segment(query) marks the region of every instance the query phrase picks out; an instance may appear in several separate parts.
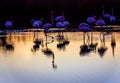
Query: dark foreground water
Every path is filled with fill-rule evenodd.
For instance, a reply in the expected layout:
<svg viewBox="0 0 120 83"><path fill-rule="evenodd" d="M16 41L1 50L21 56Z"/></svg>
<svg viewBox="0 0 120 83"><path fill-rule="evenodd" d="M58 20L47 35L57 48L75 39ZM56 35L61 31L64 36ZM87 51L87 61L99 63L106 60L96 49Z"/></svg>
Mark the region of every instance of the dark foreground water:
<svg viewBox="0 0 120 83"><path fill-rule="evenodd" d="M0 35L0 83L119 83L120 81L119 76L120 78L120 33L118 32L110 34L102 35L100 37L100 32L94 32L93 35L93 41L92 43L99 43L97 44L96 49L88 50L87 48L87 52L80 52L81 50L80 46L84 44L86 45L90 45L91 44L91 37L90 40L87 40L87 36L86 35L86 40L84 42L83 35L81 32L70 32L64 33L64 38L66 39L60 40L56 37L57 33L50 33L48 34L54 37L54 42L51 37L48 37L47 42L51 42L46 46L46 38L42 32L41 32L37 35L33 35L33 33L12 33L8 35ZM37 45L32 41L35 41L36 37L37 38L43 41L41 45ZM103 47L107 49L104 53L98 53L98 48ZM51 49L52 53L44 53L43 51L48 48ZM65 40L70 41L65 44L60 46L56 46L64 41ZM115 45L111 46L111 40L114 40L116 43L116 47Z"/></svg>

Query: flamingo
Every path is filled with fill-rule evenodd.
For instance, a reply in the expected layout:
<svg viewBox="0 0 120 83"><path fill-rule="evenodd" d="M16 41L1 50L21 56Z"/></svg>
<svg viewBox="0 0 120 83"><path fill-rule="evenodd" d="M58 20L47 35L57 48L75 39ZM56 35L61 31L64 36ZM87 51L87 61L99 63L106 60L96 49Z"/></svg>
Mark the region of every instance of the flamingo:
<svg viewBox="0 0 120 83"><path fill-rule="evenodd" d="M86 32L92 31L92 30L89 25L90 24L84 23L80 23L78 29L83 32L85 33Z"/></svg>
<svg viewBox="0 0 120 83"><path fill-rule="evenodd" d="M111 41L111 45L113 52L113 58L114 56L114 49L116 46L115 35L116 34L112 33ZM113 8L111 8L112 17L111 15L110 20L111 24L114 24L116 20L116 19L113 15Z"/></svg>
<svg viewBox="0 0 120 83"><path fill-rule="evenodd" d="M69 21L65 20L64 14L63 11L61 16L57 16L55 19L56 22L57 20L56 27L59 28L67 28L69 25L70 27L70 25Z"/></svg>
<svg viewBox="0 0 120 83"><path fill-rule="evenodd" d="M96 20L95 21L95 17L91 16L87 18L87 22L92 25L95 24Z"/></svg>
<svg viewBox="0 0 120 83"><path fill-rule="evenodd" d="M38 28L40 26L38 22L39 21L34 21L32 25L34 28Z"/></svg>
<svg viewBox="0 0 120 83"><path fill-rule="evenodd" d="M54 23L53 16L54 11L51 11L51 23L46 23L41 27L46 31L53 26Z"/></svg>
<svg viewBox="0 0 120 83"><path fill-rule="evenodd" d="M101 27L101 32L103 31L103 26L106 25L105 21L104 20L100 18L100 19L96 21L96 25ZM101 34L101 33L100 33L100 34Z"/></svg>
<svg viewBox="0 0 120 83"><path fill-rule="evenodd" d="M11 28L13 24L13 22L11 21L6 21L5 24L6 29L7 28Z"/></svg>
<svg viewBox="0 0 120 83"><path fill-rule="evenodd" d="M9 29L13 26L13 22L11 21L6 21L5 23L5 27ZM5 45L6 50L14 50L14 46L11 44L6 44L6 47Z"/></svg>
<svg viewBox="0 0 120 83"><path fill-rule="evenodd" d="M39 29L37 28L43 25L43 18L39 19L41 20L31 20L32 26L33 27Z"/></svg>
<svg viewBox="0 0 120 83"><path fill-rule="evenodd" d="M103 10L102 9L102 14L105 19L109 19L111 15L108 13L104 13L105 9L104 10L104 6L102 6Z"/></svg>
<svg viewBox="0 0 120 83"><path fill-rule="evenodd" d="M56 27L60 28L64 28L66 25L66 27L70 25L69 21L66 21L64 16L64 12L63 11L61 16L57 16L55 19L55 20L57 23L56 22ZM64 26L63 27L63 25L64 25Z"/></svg>
<svg viewBox="0 0 120 83"><path fill-rule="evenodd" d="M65 20L64 13L63 11L61 16L57 16L55 19L55 21L59 22L59 21L63 22Z"/></svg>
<svg viewBox="0 0 120 83"><path fill-rule="evenodd" d="M100 55L102 59L103 57L105 52L106 52L108 48L109 47L105 46L105 34L103 33L102 33L103 35L102 40L100 36L101 41L101 45L102 46L98 47L98 52Z"/></svg>
<svg viewBox="0 0 120 83"><path fill-rule="evenodd" d="M33 47L34 49L38 49L39 48L39 44L41 44L41 40L38 39L38 27L41 27L43 24L43 18L40 19L42 20L32 20L31 22L33 27L36 28L37 28L37 39L34 40L35 45ZM35 34L34 32L34 36L35 38Z"/></svg>
<svg viewBox="0 0 120 83"><path fill-rule="evenodd" d="M87 18L87 22L91 25L92 28L93 24L94 26L96 22L95 17L96 16L91 16ZM91 44L89 45L90 49L94 50L95 49L96 50L97 43L93 43L93 32L91 30Z"/></svg>
<svg viewBox="0 0 120 83"><path fill-rule="evenodd" d="M8 30L9 31L13 25L13 22L9 20L4 22L6 23L4 24L5 26Z"/></svg>
<svg viewBox="0 0 120 83"><path fill-rule="evenodd" d="M112 24L115 23L116 19L114 15L113 17L113 8L111 8L112 16L110 17L110 21Z"/></svg>
<svg viewBox="0 0 120 83"><path fill-rule="evenodd" d="M87 33L88 38L89 40L89 34L87 32L92 31L92 30L89 26L89 24L85 23L80 23L78 29L83 32L83 37L85 34L86 33Z"/></svg>
<svg viewBox="0 0 120 83"><path fill-rule="evenodd" d="M88 38L89 41L89 34L86 32L92 31L92 30L89 25L90 24L84 23L80 23L78 29L83 32L83 44L84 45L80 46L81 52L80 50L80 55L83 54L90 52L90 50L88 46L88 45L85 44L85 34L87 34Z"/></svg>

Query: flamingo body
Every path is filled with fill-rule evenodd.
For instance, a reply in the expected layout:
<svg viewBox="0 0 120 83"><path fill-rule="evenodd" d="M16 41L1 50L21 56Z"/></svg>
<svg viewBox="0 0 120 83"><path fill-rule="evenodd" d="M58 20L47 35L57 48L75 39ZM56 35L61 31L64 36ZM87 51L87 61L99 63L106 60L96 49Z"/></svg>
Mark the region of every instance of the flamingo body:
<svg viewBox="0 0 120 83"><path fill-rule="evenodd" d="M61 28L65 27L64 23L61 22L57 22L56 25L56 27Z"/></svg>
<svg viewBox="0 0 120 83"><path fill-rule="evenodd" d="M115 22L116 18L113 16L110 17L110 22Z"/></svg>
<svg viewBox="0 0 120 83"><path fill-rule="evenodd" d="M47 30L52 27L52 24L51 23L47 23L43 25L42 28L46 30Z"/></svg>
<svg viewBox="0 0 120 83"><path fill-rule="evenodd" d="M65 26L69 26L70 25L69 21L63 21L63 23Z"/></svg>
<svg viewBox="0 0 120 83"><path fill-rule="evenodd" d="M43 25L43 22L39 20L35 21L39 23L39 26Z"/></svg>
<svg viewBox="0 0 120 83"><path fill-rule="evenodd" d="M96 23L96 25L100 26L104 26L105 24L104 20L98 20Z"/></svg>
<svg viewBox="0 0 120 83"><path fill-rule="evenodd" d="M39 21L34 21L32 25L32 26L36 28L40 26L41 25L37 22Z"/></svg>
<svg viewBox="0 0 120 83"><path fill-rule="evenodd" d="M80 27L79 26L79 30L85 32L92 31L92 29L88 27L84 26Z"/></svg>
<svg viewBox="0 0 120 83"><path fill-rule="evenodd" d="M65 20L65 17L63 16L57 16L55 19L55 21L61 21Z"/></svg>
<svg viewBox="0 0 120 83"><path fill-rule="evenodd" d="M5 23L5 27L9 28L12 27L12 22L10 21L6 21Z"/></svg>
<svg viewBox="0 0 120 83"><path fill-rule="evenodd" d="M89 24L85 23L81 23L80 22L79 27L84 27L82 26L89 27Z"/></svg>
<svg viewBox="0 0 120 83"><path fill-rule="evenodd" d="M89 17L88 16L87 21L89 24L94 24L95 23L95 19L93 17Z"/></svg>
<svg viewBox="0 0 120 83"><path fill-rule="evenodd" d="M109 19L111 15L109 14L104 14L104 18Z"/></svg>

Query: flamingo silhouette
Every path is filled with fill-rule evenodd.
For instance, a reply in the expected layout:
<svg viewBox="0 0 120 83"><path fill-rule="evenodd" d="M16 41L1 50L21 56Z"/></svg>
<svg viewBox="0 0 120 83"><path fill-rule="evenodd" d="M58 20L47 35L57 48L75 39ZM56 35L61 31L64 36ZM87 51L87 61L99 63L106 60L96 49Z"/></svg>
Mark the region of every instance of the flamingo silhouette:
<svg viewBox="0 0 120 83"><path fill-rule="evenodd" d="M87 18L87 22L91 25L94 25L96 21L94 16L91 16Z"/></svg>
<svg viewBox="0 0 120 83"><path fill-rule="evenodd" d="M103 4L102 9L103 7L102 14L105 19L109 19L111 15L109 13L105 13L105 9Z"/></svg>
<svg viewBox="0 0 120 83"><path fill-rule="evenodd" d="M104 55L104 54L108 48L105 44L105 35L102 31L102 38L100 37L101 42L101 46L99 47L98 48L98 52L102 59Z"/></svg>
<svg viewBox="0 0 120 83"><path fill-rule="evenodd" d="M45 44L45 49L42 49L42 52L46 55L51 55L53 52L52 53L51 49L49 49L47 45L53 42L54 42L54 37L52 36L50 36L45 33L45 39L46 37L45 41L46 39ZM48 36L49 37L51 38L50 42L47 41ZM43 44L43 46L44 46L44 45Z"/></svg>
<svg viewBox="0 0 120 83"><path fill-rule="evenodd" d="M43 25L43 18L39 19L41 20L31 20L30 22L32 23L32 27L39 29L37 28Z"/></svg>
<svg viewBox="0 0 120 83"><path fill-rule="evenodd" d="M89 25L90 24L84 23L80 23L78 28L80 32L81 30L83 33L83 38L84 40L86 34L88 38L89 40L89 33L87 32L91 31L92 31L92 30Z"/></svg>
<svg viewBox="0 0 120 83"><path fill-rule="evenodd" d="M45 23L42 27L44 30L45 31L49 30L53 25L54 23L53 15L54 11L51 11L51 23Z"/></svg>
<svg viewBox="0 0 120 83"><path fill-rule="evenodd" d="M89 24L85 23L80 23L78 29L83 32L83 44L84 45L80 46L81 51L80 49L80 55L83 55L90 52L90 50L88 46L85 42L85 35L87 35L89 41L89 33L88 32L93 30L91 29Z"/></svg>
<svg viewBox="0 0 120 83"><path fill-rule="evenodd" d="M115 16L113 14L113 8L111 8L112 16L111 14L110 20L111 24L114 24L116 20Z"/></svg>
<svg viewBox="0 0 120 83"><path fill-rule="evenodd" d="M70 42L68 39L63 37L64 38L59 38L56 40L60 43L57 44L57 48L61 50L61 49L65 50L66 44L67 46Z"/></svg>
<svg viewBox="0 0 120 83"><path fill-rule="evenodd" d="M89 25L90 24L84 23L80 23L78 29L84 33L86 33L90 31L92 31L92 30Z"/></svg>
<svg viewBox="0 0 120 83"><path fill-rule="evenodd" d="M11 28L13 24L13 22L11 21L6 21L5 24L6 29L7 28Z"/></svg>
<svg viewBox="0 0 120 83"><path fill-rule="evenodd" d="M92 28L93 30L94 28L93 27L95 24L96 23L95 16L91 16L87 18L87 22L89 23ZM95 50L96 52L96 45L97 47L98 43L93 43L93 31L91 31L91 45L90 43L89 47L91 50Z"/></svg>
<svg viewBox="0 0 120 83"><path fill-rule="evenodd" d="M111 45L113 53L113 58L114 56L114 49L116 46L115 33L112 33L111 41ZM110 20L110 21L112 25L115 23L116 19L113 15L113 8L111 8L112 17L111 15Z"/></svg>
<svg viewBox="0 0 120 83"><path fill-rule="evenodd" d="M34 41L35 45L33 45L33 48L35 51L39 49L39 45L40 45L42 41L39 39L38 38L38 28L42 26L43 24L43 18L40 19L42 20L31 20L32 26L35 28L37 28L37 37ZM34 39L36 35L35 36L35 31L34 34Z"/></svg>
<svg viewBox="0 0 120 83"><path fill-rule="evenodd" d="M115 34L113 33L112 32L111 43L111 44L113 56L114 58L114 50L116 46Z"/></svg>
<svg viewBox="0 0 120 83"><path fill-rule="evenodd" d="M59 22L59 21L63 22L65 20L64 13L63 11L61 16L57 16L55 19L55 21Z"/></svg>
<svg viewBox="0 0 120 83"><path fill-rule="evenodd" d="M45 35L45 39L46 37L45 42L45 48L40 50L48 57L51 57L52 55L52 65L53 69L57 69L57 65L56 65L54 60L55 58L54 53L49 47L48 49L48 44L52 43L53 41L54 43L54 37L50 36L46 34ZM49 37L51 38L50 42L47 41L48 36ZM44 45L43 46L44 48Z"/></svg>
<svg viewBox="0 0 120 83"><path fill-rule="evenodd" d="M12 44L8 43L6 43L6 47L5 45L6 50L11 50L9 51L14 50L14 46ZM5 23L5 27L9 29L13 26L13 22L11 21L6 21ZM11 37L11 34L10 35Z"/></svg>
<svg viewBox="0 0 120 83"><path fill-rule="evenodd" d="M69 21L66 21L64 15L63 11L61 16L57 16L55 19L56 22L57 20L56 27L61 28L62 28L66 27L70 25Z"/></svg>
<svg viewBox="0 0 120 83"><path fill-rule="evenodd" d="M63 31L67 29L68 25L69 27L70 25L69 21L65 20L64 14L63 11L61 16L57 16L55 19L56 22L57 20L56 27L59 28L57 29L62 29L60 30L59 31L58 36L59 37L63 36Z"/></svg>

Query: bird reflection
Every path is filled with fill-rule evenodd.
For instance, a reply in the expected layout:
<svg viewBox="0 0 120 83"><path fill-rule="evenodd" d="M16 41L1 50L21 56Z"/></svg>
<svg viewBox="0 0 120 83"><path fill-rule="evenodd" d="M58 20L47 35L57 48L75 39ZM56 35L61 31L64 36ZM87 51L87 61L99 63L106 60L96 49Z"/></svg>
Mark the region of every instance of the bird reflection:
<svg viewBox="0 0 120 83"><path fill-rule="evenodd" d="M90 42L89 47L90 49L95 51L96 53L96 48L98 44L97 41L95 44L93 41L93 32L91 32L91 44Z"/></svg>
<svg viewBox="0 0 120 83"><path fill-rule="evenodd" d="M116 46L115 33L112 33L111 40L111 44L113 56L114 58L114 50Z"/></svg>
<svg viewBox="0 0 120 83"><path fill-rule="evenodd" d="M35 34L34 32L34 38L33 36L34 39L33 40L34 44L32 49L30 50L33 52L35 52L39 50L40 46L43 42L43 40L41 39L39 39L38 35L38 31L36 35Z"/></svg>
<svg viewBox="0 0 120 83"><path fill-rule="evenodd" d="M52 57L52 65L53 69L57 69L57 65L56 65L54 60L55 60L54 52L49 48L48 49L48 44L55 42L54 41L54 37L47 35L47 33L45 33L46 40L45 43L45 48L41 49L43 50L41 50L44 54L45 55L48 57ZM48 37L52 39L48 42ZM44 47L44 45L42 46Z"/></svg>
<svg viewBox="0 0 120 83"><path fill-rule="evenodd" d="M100 38L101 42L101 46L98 48L98 52L101 58L103 58L104 55L108 48L105 44L105 33L103 32L101 32ZM102 34L102 39L101 37Z"/></svg>
<svg viewBox="0 0 120 83"><path fill-rule="evenodd" d="M0 37L0 46L1 46L5 49L3 50L10 51L14 51L14 47L11 40L11 35L10 38L7 38L6 35L2 37ZM8 40L8 41L7 42L7 40Z"/></svg>
<svg viewBox="0 0 120 83"><path fill-rule="evenodd" d="M93 51L96 52L96 48L98 44L97 41L95 44L93 41L93 32L91 32L91 40L87 34L87 41L86 38L86 33L83 33L83 45L80 46L80 55L83 56L84 56Z"/></svg>
<svg viewBox="0 0 120 83"><path fill-rule="evenodd" d="M46 48L42 49L42 53L43 51L45 55L50 55L54 52L50 51L52 50L48 48L48 44L55 42L54 41L54 37L47 35L47 33L45 33L45 39L46 37L45 42L45 47ZM48 40L48 36L51 40L49 42L46 40ZM44 48L44 45L43 46Z"/></svg>
<svg viewBox="0 0 120 83"><path fill-rule="evenodd" d="M71 42L66 38L64 38L64 35L59 35L57 36L57 40L59 43L58 42L57 47L59 50L63 50L61 49L65 50L66 46L67 45Z"/></svg>
<svg viewBox="0 0 120 83"><path fill-rule="evenodd" d="M6 44L6 50L11 51L15 50L14 49L14 46L11 44Z"/></svg>
<svg viewBox="0 0 120 83"><path fill-rule="evenodd" d="M14 51L14 46L12 41L12 37L11 33L9 34L8 35L8 39L6 40L8 40L5 46L5 49L8 51Z"/></svg>
<svg viewBox="0 0 120 83"><path fill-rule="evenodd" d="M85 36L86 34L87 33L83 33L83 45L80 46L80 55L83 56L87 54L91 51L88 44L90 40L88 36L86 37L88 37L87 41Z"/></svg>

